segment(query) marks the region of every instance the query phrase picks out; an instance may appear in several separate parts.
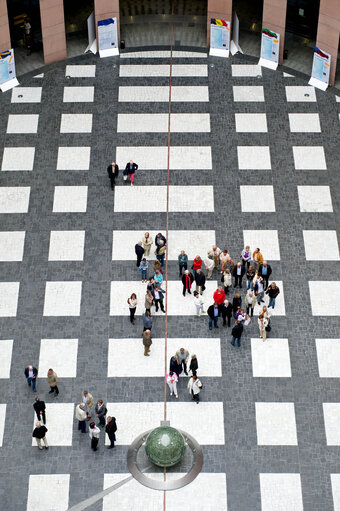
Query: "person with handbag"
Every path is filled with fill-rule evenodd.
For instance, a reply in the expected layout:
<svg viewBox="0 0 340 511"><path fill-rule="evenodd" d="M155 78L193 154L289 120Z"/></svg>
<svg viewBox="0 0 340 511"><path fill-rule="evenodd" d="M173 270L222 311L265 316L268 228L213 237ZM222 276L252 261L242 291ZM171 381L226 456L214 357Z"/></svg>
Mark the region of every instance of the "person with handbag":
<svg viewBox="0 0 340 511"><path fill-rule="evenodd" d="M201 382L198 378L197 375L193 375L189 380L187 387L189 391L189 392L192 396L192 400L194 400L198 405L199 403L199 395L201 390L203 386Z"/></svg>

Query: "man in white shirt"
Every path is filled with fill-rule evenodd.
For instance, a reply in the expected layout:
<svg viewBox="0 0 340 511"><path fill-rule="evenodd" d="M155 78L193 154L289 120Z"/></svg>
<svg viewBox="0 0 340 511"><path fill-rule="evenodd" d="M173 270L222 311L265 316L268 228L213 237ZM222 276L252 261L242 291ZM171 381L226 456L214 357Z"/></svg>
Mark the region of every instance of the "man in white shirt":
<svg viewBox="0 0 340 511"><path fill-rule="evenodd" d="M94 451L98 450L97 449L98 444L99 440L100 432L99 428L95 425L95 422L91 422L89 428L89 436L91 440L91 449Z"/></svg>

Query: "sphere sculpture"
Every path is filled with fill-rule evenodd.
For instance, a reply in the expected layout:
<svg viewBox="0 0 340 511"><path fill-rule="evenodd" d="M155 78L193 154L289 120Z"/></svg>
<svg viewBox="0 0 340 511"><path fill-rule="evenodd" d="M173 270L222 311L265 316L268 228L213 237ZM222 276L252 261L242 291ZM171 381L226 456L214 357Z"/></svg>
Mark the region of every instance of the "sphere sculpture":
<svg viewBox="0 0 340 511"><path fill-rule="evenodd" d="M156 428L148 435L145 446L146 453L153 464L162 467L170 467L175 465L181 461L186 449L186 445L182 434L174 428L169 426L161 426Z"/></svg>

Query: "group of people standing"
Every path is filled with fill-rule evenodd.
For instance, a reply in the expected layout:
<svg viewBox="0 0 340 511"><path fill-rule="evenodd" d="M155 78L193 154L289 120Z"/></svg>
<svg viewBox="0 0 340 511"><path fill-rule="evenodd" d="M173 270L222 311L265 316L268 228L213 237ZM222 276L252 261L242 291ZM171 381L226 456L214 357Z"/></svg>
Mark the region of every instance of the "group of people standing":
<svg viewBox="0 0 340 511"><path fill-rule="evenodd" d="M197 376L198 362L196 355L192 353L189 367L188 368L189 360L189 351L184 348L180 348L170 360L169 368L169 372L166 376L166 381L170 391L170 395L171 397L174 393L176 398L178 398L177 384L183 369L185 375L189 376L188 369L192 376L188 379L187 388L193 399L199 405L199 395L203 385Z"/></svg>

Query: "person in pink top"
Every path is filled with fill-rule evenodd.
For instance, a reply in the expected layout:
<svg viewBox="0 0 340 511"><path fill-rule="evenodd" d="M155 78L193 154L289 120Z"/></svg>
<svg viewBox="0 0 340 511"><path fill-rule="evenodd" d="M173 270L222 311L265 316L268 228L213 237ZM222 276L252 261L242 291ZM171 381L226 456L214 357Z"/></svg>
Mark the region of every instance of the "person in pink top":
<svg viewBox="0 0 340 511"><path fill-rule="evenodd" d="M177 399L178 397L177 386L178 378L177 374L175 372L171 371L166 376L166 381L168 386L169 386L170 391L170 395L171 397L174 393Z"/></svg>

